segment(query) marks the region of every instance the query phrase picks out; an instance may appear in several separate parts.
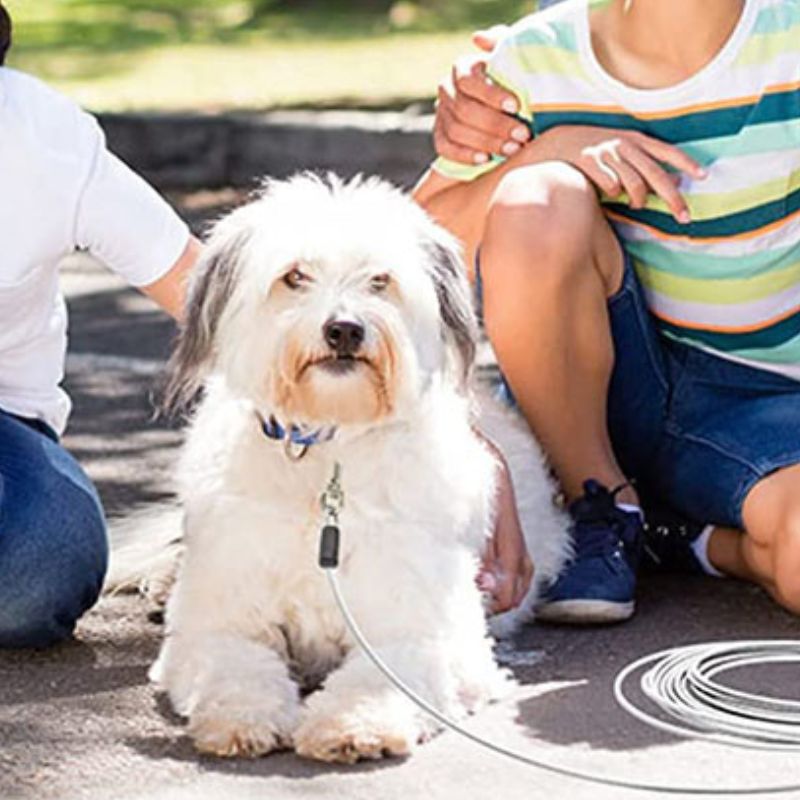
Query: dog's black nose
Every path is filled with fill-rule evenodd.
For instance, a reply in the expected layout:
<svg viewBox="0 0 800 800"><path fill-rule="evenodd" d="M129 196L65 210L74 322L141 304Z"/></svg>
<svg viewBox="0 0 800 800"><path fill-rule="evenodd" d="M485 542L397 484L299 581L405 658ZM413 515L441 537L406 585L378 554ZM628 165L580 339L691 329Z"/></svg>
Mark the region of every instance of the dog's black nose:
<svg viewBox="0 0 800 800"><path fill-rule="evenodd" d="M338 356L351 356L356 354L363 343L365 336L365 329L360 323L350 320L334 320L327 321L323 330L325 340Z"/></svg>

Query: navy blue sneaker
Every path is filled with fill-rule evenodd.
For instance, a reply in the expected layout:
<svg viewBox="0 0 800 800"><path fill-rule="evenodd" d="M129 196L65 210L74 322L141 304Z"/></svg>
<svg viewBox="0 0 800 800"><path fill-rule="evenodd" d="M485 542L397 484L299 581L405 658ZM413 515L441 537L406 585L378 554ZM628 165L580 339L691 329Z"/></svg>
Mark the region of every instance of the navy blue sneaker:
<svg viewBox="0 0 800 800"><path fill-rule="evenodd" d="M644 572L657 573L705 574L705 570L696 556L691 546L705 529L705 525L688 519L666 507L648 507L645 511L645 520L641 567Z"/></svg>
<svg viewBox="0 0 800 800"><path fill-rule="evenodd" d="M536 619L548 622L576 624L605 624L627 620L634 614L636 580L643 533L643 524L640 513L623 511L615 502L615 493L593 480L584 483L584 495L573 503L569 509L573 522L574 556L557 579L546 591L536 610Z"/></svg>

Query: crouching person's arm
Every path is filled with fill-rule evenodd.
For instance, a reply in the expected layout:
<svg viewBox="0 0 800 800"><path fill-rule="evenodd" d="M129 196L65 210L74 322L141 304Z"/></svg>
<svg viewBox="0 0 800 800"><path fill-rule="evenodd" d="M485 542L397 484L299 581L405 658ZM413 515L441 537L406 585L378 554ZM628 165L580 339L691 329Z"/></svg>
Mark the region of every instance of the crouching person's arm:
<svg viewBox="0 0 800 800"><path fill-rule="evenodd" d="M497 189L509 171L554 160L570 164L586 176L602 196L642 209L651 194L659 197L677 220L684 224L690 220L689 209L679 189L678 173L685 173L696 179L706 174L697 162L676 147L635 131L575 125L555 127L533 137L535 104L532 95L538 80L535 68L523 73L513 31L499 29L504 38L495 45L494 35L483 34L477 40L485 50L494 46L490 58L474 60L468 68L455 67L451 87L440 87L434 137L438 159L425 174L413 192L416 200L436 219L462 241L470 273L483 235L486 218Z"/></svg>

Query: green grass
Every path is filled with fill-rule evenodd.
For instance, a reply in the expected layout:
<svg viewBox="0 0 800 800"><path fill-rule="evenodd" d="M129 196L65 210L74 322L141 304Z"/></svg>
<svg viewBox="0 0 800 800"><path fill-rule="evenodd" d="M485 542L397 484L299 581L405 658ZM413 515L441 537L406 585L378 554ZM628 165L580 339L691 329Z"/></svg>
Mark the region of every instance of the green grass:
<svg viewBox="0 0 800 800"><path fill-rule="evenodd" d="M194 110L211 111L305 105L383 105L431 97L438 80L458 55L470 50L469 31L496 22L512 20L533 9L532 0L428 0L423 6L401 1L393 6L379 0L283 0L60 0L4 0L16 23L11 65L40 76L94 110Z"/></svg>

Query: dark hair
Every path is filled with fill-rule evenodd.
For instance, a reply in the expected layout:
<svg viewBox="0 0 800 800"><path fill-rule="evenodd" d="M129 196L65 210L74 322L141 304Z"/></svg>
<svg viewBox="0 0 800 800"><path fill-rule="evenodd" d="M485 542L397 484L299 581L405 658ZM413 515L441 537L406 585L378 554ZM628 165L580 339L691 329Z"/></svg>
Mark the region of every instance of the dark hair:
<svg viewBox="0 0 800 800"><path fill-rule="evenodd" d="M12 34L12 24L10 15L0 1L0 67L4 64L5 58L11 44Z"/></svg>

